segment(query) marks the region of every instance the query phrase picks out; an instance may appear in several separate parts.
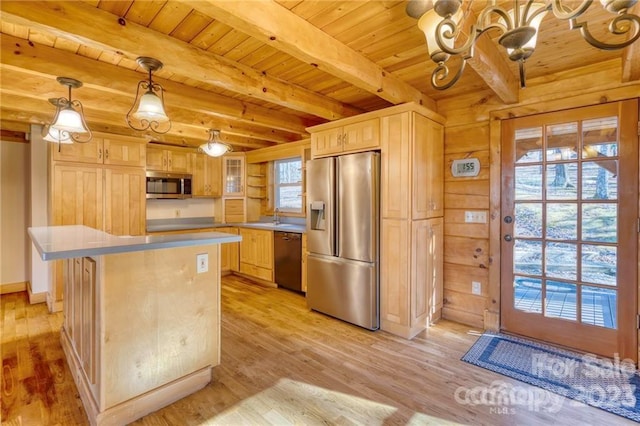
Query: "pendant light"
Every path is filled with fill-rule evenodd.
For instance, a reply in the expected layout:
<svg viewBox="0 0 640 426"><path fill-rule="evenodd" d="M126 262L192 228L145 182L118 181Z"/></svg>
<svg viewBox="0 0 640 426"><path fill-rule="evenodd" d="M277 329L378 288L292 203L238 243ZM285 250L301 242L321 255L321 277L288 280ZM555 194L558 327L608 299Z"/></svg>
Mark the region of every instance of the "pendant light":
<svg viewBox="0 0 640 426"><path fill-rule="evenodd" d="M127 122L130 127L135 130L142 131L149 129L154 132L160 134L167 133L171 127L171 122L165 111L164 102L164 90L160 84L152 82L152 73L162 68L163 64L159 60L148 57L138 57L136 61L144 70L148 71L149 75L148 81L144 79L138 83L136 95L134 102L126 117ZM141 91L145 93L140 95Z"/></svg>
<svg viewBox="0 0 640 426"><path fill-rule="evenodd" d="M201 145L200 144L200 149L206 154L212 157L218 157L223 155L228 152L232 151L231 146L220 141L219 138L220 134L220 130L210 129L209 132L209 141Z"/></svg>
<svg viewBox="0 0 640 426"><path fill-rule="evenodd" d="M44 140L61 144L69 144L74 142L81 143L89 142L92 138L92 134L86 123L84 118L83 107L80 101L72 99L72 88L78 88L82 86L82 82L73 78L65 77L58 77L57 80L60 84L68 87L68 98L61 97L48 99L56 108L56 112L52 124L48 126Z"/></svg>

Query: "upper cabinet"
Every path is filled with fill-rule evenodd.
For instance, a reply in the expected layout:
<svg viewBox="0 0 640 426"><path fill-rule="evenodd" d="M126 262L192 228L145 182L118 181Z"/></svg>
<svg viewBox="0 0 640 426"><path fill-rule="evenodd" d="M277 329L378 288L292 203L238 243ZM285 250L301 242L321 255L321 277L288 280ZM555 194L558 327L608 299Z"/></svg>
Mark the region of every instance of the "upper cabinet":
<svg viewBox="0 0 640 426"><path fill-rule="evenodd" d="M350 152L378 149L380 148L380 140L379 136L380 122L378 118L374 118L363 121L340 126L312 133L311 138L311 150L314 157L333 155Z"/></svg>
<svg viewBox="0 0 640 426"><path fill-rule="evenodd" d="M222 159L219 157L213 157L203 154L195 154L193 168L192 172L193 176L192 193L193 197L220 197L222 194Z"/></svg>
<svg viewBox="0 0 640 426"><path fill-rule="evenodd" d="M409 111L381 118L381 144L382 148L381 169L381 205L383 218L406 219L416 220L443 216L443 126L438 123L415 112Z"/></svg>
<svg viewBox="0 0 640 426"><path fill-rule="evenodd" d="M103 138L95 136L90 142L84 143L62 144L58 147L57 145L52 145L53 161L59 161L126 166L144 167L146 162L146 145L144 141L132 138L120 137L115 137Z"/></svg>
<svg viewBox="0 0 640 426"><path fill-rule="evenodd" d="M160 146L148 145L146 149L146 169L149 171L165 171L179 173L192 173L192 161L191 159L194 154L189 150L178 148L169 148Z"/></svg>
<svg viewBox="0 0 640 426"><path fill-rule="evenodd" d="M244 196L245 188L245 160L244 155L232 155L223 156L222 162L223 160L223 196Z"/></svg>

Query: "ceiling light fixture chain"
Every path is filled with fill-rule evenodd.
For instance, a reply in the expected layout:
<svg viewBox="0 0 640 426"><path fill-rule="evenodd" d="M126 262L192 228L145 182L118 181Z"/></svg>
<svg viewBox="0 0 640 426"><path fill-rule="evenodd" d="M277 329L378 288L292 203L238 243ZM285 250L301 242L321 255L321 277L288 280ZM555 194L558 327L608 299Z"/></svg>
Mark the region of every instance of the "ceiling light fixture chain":
<svg viewBox="0 0 640 426"><path fill-rule="evenodd" d="M473 57L475 44L480 36L491 29L496 29L502 34L497 42L507 50L509 59L518 63L521 87L525 87L525 62L534 52L541 22L549 10L557 19L568 20L570 29L579 29L582 37L591 45L602 50L614 50L623 48L640 39L640 16L627 13L631 9L639 0L599 0L603 8L607 11L616 15L608 25L608 32L617 37L628 35L626 39L614 43L599 40L589 31L587 22L578 22L578 18L582 16L592 4L594 0L584 0L575 8L568 7L568 0L515 0L511 2L512 8L508 10L494 1L484 8L469 29L466 40L456 48L455 42L461 42L462 26L467 24L467 17L470 12L469 3L463 13L463 0L409 0L406 10L408 15L418 19L418 25L425 35L430 56L437 65L432 74L431 83L434 88L444 90L454 85L462 75L467 61ZM452 74L447 64L452 55L459 58L458 71Z"/></svg>
<svg viewBox="0 0 640 426"><path fill-rule="evenodd" d="M126 116L127 123L133 129L139 131L150 130L159 134L166 134L171 128L171 122L165 111L164 100L164 89L160 84L153 81L152 76L153 71L157 71L163 67L163 63L156 59L148 57L138 57L137 62L144 70L148 71L148 80L143 80L138 82L135 99L133 104Z"/></svg>

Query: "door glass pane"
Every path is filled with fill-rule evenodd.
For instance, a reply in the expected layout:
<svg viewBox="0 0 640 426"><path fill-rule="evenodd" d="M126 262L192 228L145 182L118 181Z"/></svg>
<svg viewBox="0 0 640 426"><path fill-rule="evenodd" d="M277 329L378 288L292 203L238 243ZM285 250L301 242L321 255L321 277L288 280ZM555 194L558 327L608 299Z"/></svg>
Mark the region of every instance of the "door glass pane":
<svg viewBox="0 0 640 426"><path fill-rule="evenodd" d="M546 228L546 237L551 239L572 240L577 240L577 204L553 203L547 203Z"/></svg>
<svg viewBox="0 0 640 426"><path fill-rule="evenodd" d="M533 237L542 238L542 203L519 203L515 205L515 237Z"/></svg>
<svg viewBox="0 0 640 426"><path fill-rule="evenodd" d="M558 164L547 165L546 172L546 196L548 200L577 200L577 163L556 163Z"/></svg>
<svg viewBox="0 0 640 426"><path fill-rule="evenodd" d="M540 241L515 240L514 247L514 273L522 273L532 275L542 275L542 245Z"/></svg>
<svg viewBox="0 0 640 426"><path fill-rule="evenodd" d="M545 311L545 316L550 317L561 318L571 320L576 320L576 299L577 289L577 285L553 281L547 281L546 284Z"/></svg>
<svg viewBox="0 0 640 426"><path fill-rule="evenodd" d="M613 203L595 203L591 204L582 204L582 239L586 241L597 242L606 242L613 243L617 242L617 204Z"/></svg>
<svg viewBox="0 0 640 426"><path fill-rule="evenodd" d="M516 167L515 172L515 200L542 200L542 165L537 165L535 166L528 166Z"/></svg>
<svg viewBox="0 0 640 426"><path fill-rule="evenodd" d="M610 289L606 289L595 287L583 286L581 290L582 294L581 303L581 318L584 323L613 329L617 328L617 291Z"/></svg>
<svg viewBox="0 0 640 426"><path fill-rule="evenodd" d="M576 280L577 276L577 245L568 243L554 243L550 242L546 243L545 258L545 274L550 277L561 278L572 280Z"/></svg>
<svg viewBox="0 0 640 426"><path fill-rule="evenodd" d="M582 281L587 282L615 286L617 282L617 248L612 246L592 245L583 244L582 249L581 264L582 274Z"/></svg>
<svg viewBox="0 0 640 426"><path fill-rule="evenodd" d="M583 141L582 158L587 159L591 159L597 157L613 157L618 155L618 147L617 143L618 137L617 131L618 127L618 118L614 116L612 117L600 118L585 120L582 125Z"/></svg>
<svg viewBox="0 0 640 426"><path fill-rule="evenodd" d="M546 126L546 145L547 161L557 161L563 159L570 159L577 158L576 154L578 143L578 126L576 122L571 122Z"/></svg>
<svg viewBox="0 0 640 426"><path fill-rule="evenodd" d="M542 162L542 127L534 127L536 128L520 129L516 130L515 135L515 150L516 156L515 161L517 164L534 162Z"/></svg>
<svg viewBox="0 0 640 426"><path fill-rule="evenodd" d="M602 161L591 161L582 163L582 200L616 200L618 192L617 189L618 185L617 178L617 160L606 160Z"/></svg>
<svg viewBox="0 0 640 426"><path fill-rule="evenodd" d="M542 284L540 279L526 277L516 276L514 278L514 307L519 310L536 313L542 313Z"/></svg>

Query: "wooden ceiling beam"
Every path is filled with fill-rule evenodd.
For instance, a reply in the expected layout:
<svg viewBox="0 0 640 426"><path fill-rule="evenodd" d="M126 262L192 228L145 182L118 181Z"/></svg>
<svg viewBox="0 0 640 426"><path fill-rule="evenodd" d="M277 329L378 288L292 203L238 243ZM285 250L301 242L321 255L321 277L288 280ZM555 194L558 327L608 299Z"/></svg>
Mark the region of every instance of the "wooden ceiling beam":
<svg viewBox="0 0 640 426"><path fill-rule="evenodd" d="M198 128L174 122L171 127L175 130L167 137L148 131L141 132L129 129L120 114L114 114L110 110L89 108L83 101L85 118L89 127L96 131L108 132L144 138L148 140L164 141L169 140L183 140L194 146L198 146L207 140L208 135L204 128ZM3 110L12 111L0 116L1 120L20 121L44 125L50 123L54 113L54 107L44 98L35 98L14 94L3 85L0 89ZM255 149L273 145L273 143L231 135L223 133L221 139L240 147Z"/></svg>
<svg viewBox="0 0 640 426"><path fill-rule="evenodd" d="M636 41L623 50L622 59L622 82L630 82L640 80L640 41ZM633 14L640 14L640 4L636 4L629 12Z"/></svg>
<svg viewBox="0 0 640 426"><path fill-rule="evenodd" d="M394 104L414 101L435 111L436 107L435 101L408 84L389 73L372 61L274 1L245 2L241 1L194 0L185 2L196 10L264 42L269 45L315 67Z"/></svg>
<svg viewBox="0 0 640 426"><path fill-rule="evenodd" d="M105 50L113 54L133 59L139 56L152 56L162 61L165 68L176 74L244 95L331 120L359 114L360 110L327 97L266 75L256 70L203 50L172 37L131 22L123 22L119 17L82 2L31 1L27 4L20 1L1 1L0 6L4 22L25 26L88 46Z"/></svg>
<svg viewBox="0 0 640 426"><path fill-rule="evenodd" d="M173 107L166 110L173 123L198 128L206 138L208 128L216 128L225 133L270 142L281 143L300 140L298 135L249 124L239 123L208 115L204 115L185 108ZM23 96L46 100L50 98L67 97L66 88L62 86L55 80L55 76L50 76L34 73L26 72L22 69L14 68L5 64L0 64L0 72L3 83L3 92ZM90 108L97 110L109 111L113 117L125 124L125 117L132 105L134 97L133 93L125 93L105 89L99 86L84 85L80 88L73 91L73 97L81 101L85 109Z"/></svg>
<svg viewBox="0 0 640 426"><path fill-rule="evenodd" d="M477 40L474 47L474 56L466 62L474 70L487 85L501 100L504 104L514 104L519 102L519 84L518 77L512 73L506 59L506 51L502 52L497 47L491 40L487 34L483 34ZM470 29L476 20L476 14L469 8L465 13L463 20L460 24L460 28L467 32L467 37Z"/></svg>

